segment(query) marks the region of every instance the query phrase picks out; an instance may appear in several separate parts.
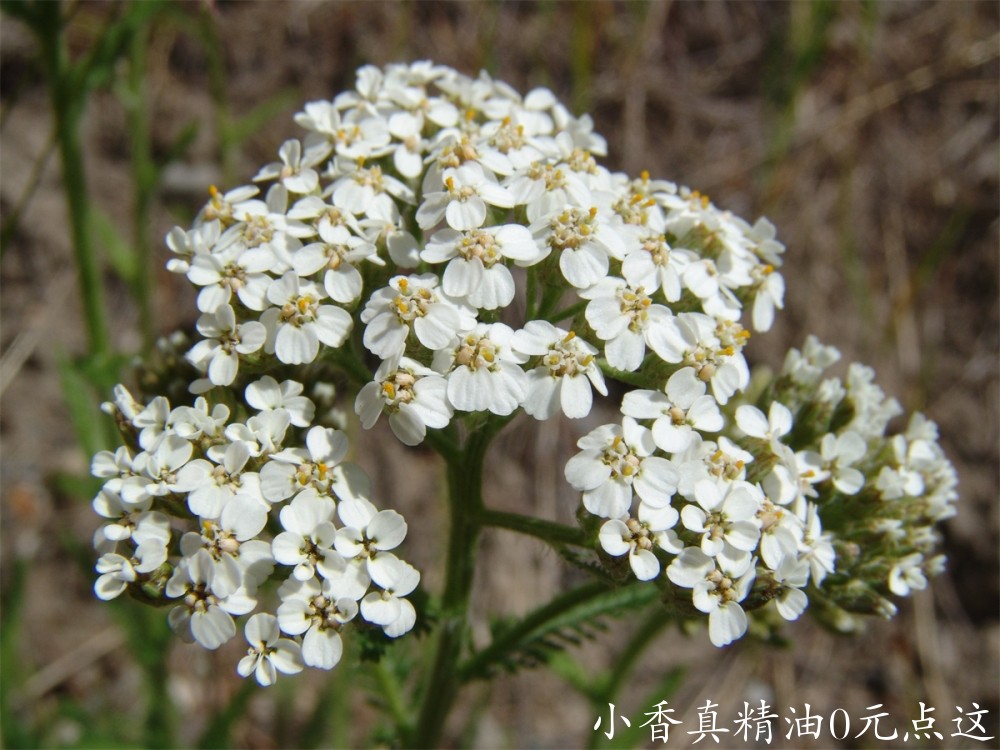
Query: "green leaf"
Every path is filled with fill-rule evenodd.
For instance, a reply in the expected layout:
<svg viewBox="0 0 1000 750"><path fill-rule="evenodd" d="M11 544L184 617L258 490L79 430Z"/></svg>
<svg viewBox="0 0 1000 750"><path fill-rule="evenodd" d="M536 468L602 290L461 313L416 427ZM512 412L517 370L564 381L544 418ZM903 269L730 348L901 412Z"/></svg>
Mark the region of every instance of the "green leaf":
<svg viewBox="0 0 1000 750"><path fill-rule="evenodd" d="M138 272L138 263L136 254L131 246L120 233L114 221L102 210L95 206L92 209L92 225L98 245L104 252L105 257L116 274L131 287L134 283Z"/></svg>
<svg viewBox="0 0 1000 750"><path fill-rule="evenodd" d="M76 360L63 356L58 361L59 379L76 440L85 453L90 456L115 444L115 432L110 419L102 413L99 405L110 389L115 377L108 377L113 371L116 376L124 363L123 359L114 357L101 361L87 358Z"/></svg>
<svg viewBox="0 0 1000 750"><path fill-rule="evenodd" d="M500 670L513 672L524 667L534 666L548 662L553 654L592 638L605 628L604 619L633 613L658 600L658 591L653 585L633 584L618 588L608 589L604 581L594 581L571 590L532 612L521 620L507 620L495 622L493 643L473 656L461 671L464 680L488 677Z"/></svg>
<svg viewBox="0 0 1000 750"><path fill-rule="evenodd" d="M299 98L299 93L295 89L285 88L236 119L230 119L220 137L226 142L226 147L234 147L243 143L248 137L260 131L267 122L282 113L295 104Z"/></svg>

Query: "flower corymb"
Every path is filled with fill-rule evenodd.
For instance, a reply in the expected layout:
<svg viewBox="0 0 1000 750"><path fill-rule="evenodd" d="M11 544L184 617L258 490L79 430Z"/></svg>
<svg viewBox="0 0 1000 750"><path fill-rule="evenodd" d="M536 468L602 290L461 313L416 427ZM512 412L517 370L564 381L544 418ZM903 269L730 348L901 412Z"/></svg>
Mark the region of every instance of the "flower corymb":
<svg viewBox="0 0 1000 750"><path fill-rule="evenodd" d="M704 616L710 641L720 647L811 611L844 629L856 615L894 612L891 598L922 589L942 567L937 524L954 513L956 479L931 423L917 414L898 435L889 424L902 408L874 384L872 370L853 364L843 379L825 376L840 354L810 338L775 374L752 374L744 353L752 331L765 332L783 305L782 246L766 218L751 223L720 208L698 191L643 173L637 180L599 164L608 147L588 115L574 116L545 88L522 94L484 73L474 79L442 66L420 62L360 69L355 90L305 105L294 121L303 129L243 186L224 192L212 188L192 227L170 230L171 270L195 286L194 343L178 337L140 381L154 393L118 387L104 410L114 417L125 446L95 455L91 470L104 484L92 503L99 518L95 594L106 601L127 594L170 606L168 621L182 637L213 651L243 632L249 647L233 669L265 686L308 667L326 671L352 659L351 638L373 656L436 627L435 699L450 703L467 668L494 657L470 638L467 619L479 533L489 525L534 535L590 575L601 594L655 590L646 603L678 622ZM491 508L481 485L490 440L523 412L520 425L566 417L577 447L558 458L578 499L575 527ZM381 449L391 439L442 458L450 517L444 594L433 598L420 571L404 559L408 545L426 544L396 509L381 507L380 488L360 465L380 451L354 451L356 419ZM521 632L505 625L494 644ZM425 724L444 721L431 706Z"/></svg>

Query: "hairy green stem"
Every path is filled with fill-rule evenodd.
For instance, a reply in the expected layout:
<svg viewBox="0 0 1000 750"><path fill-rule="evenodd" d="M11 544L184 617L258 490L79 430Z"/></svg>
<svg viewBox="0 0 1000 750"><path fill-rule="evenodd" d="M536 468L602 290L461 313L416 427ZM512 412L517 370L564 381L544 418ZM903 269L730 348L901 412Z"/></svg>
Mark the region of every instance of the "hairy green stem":
<svg viewBox="0 0 1000 750"><path fill-rule="evenodd" d="M522 639L554 618L564 615L568 609L601 595L608 590L608 585L605 581L593 580L568 591L527 615L523 620L497 637L489 646L475 654L461 669L461 676L466 680L483 673L488 666L501 658L514 645Z"/></svg>
<svg viewBox="0 0 1000 750"><path fill-rule="evenodd" d="M410 731L412 721L410 713L404 701L397 676L391 673L384 660L379 660L374 667L374 675L380 692L397 727L399 734L404 735Z"/></svg>
<svg viewBox="0 0 1000 750"><path fill-rule="evenodd" d="M157 170L152 158L149 111L146 92L146 49L149 39L148 29L139 29L132 34L129 55L129 70L126 102L132 150L132 170L134 193L133 218L133 248L135 256L134 277L131 281L135 302L138 307L144 352L148 353L153 347L155 340L155 330L151 265L152 251L148 230L151 223L150 217L157 181Z"/></svg>
<svg viewBox="0 0 1000 750"><path fill-rule="evenodd" d="M561 546L566 545L586 546L584 532L580 529L555 522L520 514L483 508L479 518L482 525L506 529L537 538L549 544Z"/></svg>
<svg viewBox="0 0 1000 750"><path fill-rule="evenodd" d="M71 64L67 59L62 31L61 2L39 3L35 10L44 16L35 28L42 50L42 56L49 79L56 134L62 164L63 182L69 215L71 236L78 273L78 280L91 355L102 357L109 352L109 339L103 303L103 288L99 265L92 248L90 210L79 130L79 124L86 99L83 91L75 90Z"/></svg>
<svg viewBox="0 0 1000 750"><path fill-rule="evenodd" d="M479 518L482 512L482 477L485 452L497 428L488 425L469 435L462 450L447 456L448 498L451 523L449 532L445 587L442 597L435 654L429 679L425 684L417 727L410 744L416 747L430 748L440 745L446 719L459 688L457 665L468 640L468 613L474 575L476 551L481 528Z"/></svg>

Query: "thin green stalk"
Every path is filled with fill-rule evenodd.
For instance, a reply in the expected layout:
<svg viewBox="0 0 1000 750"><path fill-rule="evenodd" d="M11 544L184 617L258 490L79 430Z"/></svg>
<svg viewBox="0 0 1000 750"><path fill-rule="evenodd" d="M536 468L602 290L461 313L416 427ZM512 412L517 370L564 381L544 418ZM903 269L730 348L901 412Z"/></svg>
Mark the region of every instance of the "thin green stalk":
<svg viewBox="0 0 1000 750"><path fill-rule="evenodd" d="M431 748L440 745L445 723L459 686L457 666L468 640L467 619L475 567L476 550L481 529L478 519L482 511L482 477L484 455L495 430L485 428L471 434L462 450L448 459L447 466L450 519L445 588L442 597L437 640L432 668L422 696L422 703L415 733L410 744L417 747Z"/></svg>
<svg viewBox="0 0 1000 750"><path fill-rule="evenodd" d="M502 657L510 648L532 632L544 625L550 620L564 615L571 608L605 593L608 589L608 584L598 580L593 580L566 592L531 613L516 625L500 634L489 646L475 654L461 669L461 675L465 679L482 671L486 666Z"/></svg>
<svg viewBox="0 0 1000 750"><path fill-rule="evenodd" d="M649 614L641 626L633 635L615 664L608 682L602 695L598 697L597 705L601 706L608 702L614 702L621 687L627 680L633 667L639 660L642 655L655 638L672 620L664 614L663 610L659 608Z"/></svg>
<svg viewBox="0 0 1000 750"><path fill-rule="evenodd" d="M89 345L89 352L92 356L103 357L109 352L109 337L103 303L103 287L99 265L92 247L90 210L79 130L86 92L75 89L71 65L67 58L62 31L61 2L39 3L36 8L41 22L35 27L42 50L42 57L49 79L56 134L62 164L63 182L69 214L71 235Z"/></svg>
<svg viewBox="0 0 1000 750"><path fill-rule="evenodd" d="M374 675L381 695L397 727L399 735L404 736L412 729L412 718L409 710L405 703L400 689L398 677L390 671L385 663L385 659L381 659L374 665Z"/></svg>
<svg viewBox="0 0 1000 750"><path fill-rule="evenodd" d="M146 91L146 49L149 39L148 28L135 31L131 38L127 97L126 104L132 149L131 160L134 194L133 219L133 247L135 255L134 277L132 281L133 295L139 310L139 318L144 351L149 352L155 343L155 334L152 275L151 270L151 245L148 233L152 204L156 187L157 171L151 153L150 119Z"/></svg>
<svg viewBox="0 0 1000 750"><path fill-rule="evenodd" d="M537 538L549 544L559 546L564 545L587 546L583 530L555 522L520 514L490 509L484 509L478 518L483 526L489 526L506 529Z"/></svg>
<svg viewBox="0 0 1000 750"><path fill-rule="evenodd" d="M590 300L581 300L545 317L547 320L554 323L566 319L575 317L579 312L583 311Z"/></svg>

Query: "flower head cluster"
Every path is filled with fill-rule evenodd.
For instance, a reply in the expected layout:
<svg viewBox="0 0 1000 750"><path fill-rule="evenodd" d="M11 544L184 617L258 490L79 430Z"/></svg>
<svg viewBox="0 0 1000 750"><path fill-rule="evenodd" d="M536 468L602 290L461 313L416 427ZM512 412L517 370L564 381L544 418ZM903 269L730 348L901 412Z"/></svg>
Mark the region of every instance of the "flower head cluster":
<svg viewBox="0 0 1000 750"><path fill-rule="evenodd" d="M757 405L743 404L731 409L730 438L718 434L726 425L717 394L712 398L692 367L676 370L658 390L632 390L622 400L623 424L601 426L579 441L580 452L566 465L566 479L581 492L584 510L601 521L597 540L607 560L627 556L634 575L641 580L657 579L664 561L666 579L675 586L691 590L694 608L709 615L709 635L715 645L726 645L747 632L749 611L769 605L785 620L796 620L811 600L819 601L822 615L842 629L852 622L850 613L891 615L896 610L887 595L905 596L927 585L927 578L943 570L943 558L933 552L940 541L934 525L954 513L956 476L937 442L936 426L918 413L902 434L886 435L888 420L899 413L898 404L873 384L871 369L852 364L845 383L835 379L821 380L823 370L840 356L811 337L802 351L790 351L784 370Z"/></svg>
<svg viewBox="0 0 1000 750"><path fill-rule="evenodd" d="M92 471L106 481L93 506L107 521L98 533L97 595L108 600L125 592L176 601L169 620L184 635L213 650L234 636L243 615L249 648L237 671L264 684L306 666L329 669L339 662L345 628L371 626L394 639L414 627L417 612L407 599L421 575L394 553L407 531L400 514L373 506L367 475L353 463L329 387L335 376L353 384L353 408L366 430L384 419L400 442L413 446L460 420L468 431L523 411L536 419L587 417L610 377L633 386L620 402L622 421L590 430L565 468L566 479L582 496L582 521L608 570L690 592L691 612L707 613L711 641L726 645L748 630L748 612L768 606L786 620L796 619L817 596L827 612L890 612L887 594L907 595L941 567L933 525L953 512L955 477L936 442L934 425L916 416L904 433L887 438L885 428L899 406L874 385L871 370L854 365L844 381L821 379L837 352L810 339L766 390L747 401L750 373L743 351L752 330L767 331L783 302L782 247L766 218L751 223L717 207L703 194L668 181L611 172L597 162L607 147L588 116L575 117L545 88L522 95L484 73L475 79L428 62L359 69L355 90L305 105L294 121L304 130L245 186L211 194L192 227L170 230L171 269L197 287L197 339L184 356L197 375L183 383L194 399L180 405L175 390L138 401L120 386L111 406L127 446L95 456ZM295 377L280 383L268 374L279 370Z"/></svg>
<svg viewBox="0 0 1000 750"><path fill-rule="evenodd" d="M238 420L230 408L199 397L192 406L171 406L163 396L143 405L119 385L114 402L105 405L123 430L127 446L94 456L92 472L105 481L92 506L106 521L94 538L99 554L95 591L102 600L117 597L130 588L135 594L176 600L168 619L182 637L214 650L236 635L235 618L256 612L245 625L251 649L238 668L243 677L252 673L263 686L273 683L277 671L291 673L308 666L329 670L341 659L341 633L357 616L395 638L414 626L415 610L405 598L419 583L419 572L392 552L406 537L406 522L393 510L380 511L369 501L370 482L359 466L345 461L349 446L344 432L311 424L316 409L300 383L265 377L248 385L236 410L247 416ZM285 580L278 589L280 604L269 613L260 589L274 577Z"/></svg>
<svg viewBox="0 0 1000 750"><path fill-rule="evenodd" d="M407 387L404 402L386 392L380 375L356 406L370 426L378 399L404 442L415 443L454 412L483 411L506 415L521 407L540 420L561 412L576 419L589 413L594 391L605 393L599 362L621 371L682 363L692 366L722 402L747 383L748 372L741 350L748 335L738 323L744 304L751 304L753 327L766 331L784 292L778 268L783 250L766 219L752 225L716 207L702 195L669 182L613 173L596 163L607 147L587 116L575 118L544 88L523 96L484 74L474 80L442 66L417 63L359 70L357 89L327 101L311 102L295 117L305 136L284 142L276 161L259 170L252 185L213 194L191 230L173 229L167 240L176 257L169 266L199 287L199 340L187 357L206 377L194 383L195 392L236 383L241 365L256 369L272 355L283 364L307 364L342 346L358 325L364 347L383 362L383 377L402 359L423 364L448 381L446 403ZM528 274L530 294L516 330L496 327L498 311L515 306L516 278Z"/></svg>

